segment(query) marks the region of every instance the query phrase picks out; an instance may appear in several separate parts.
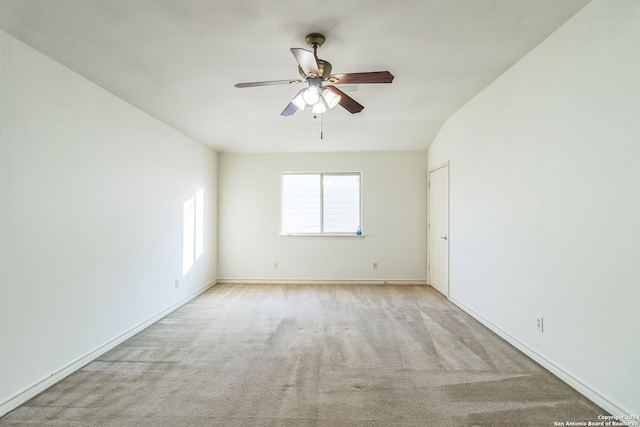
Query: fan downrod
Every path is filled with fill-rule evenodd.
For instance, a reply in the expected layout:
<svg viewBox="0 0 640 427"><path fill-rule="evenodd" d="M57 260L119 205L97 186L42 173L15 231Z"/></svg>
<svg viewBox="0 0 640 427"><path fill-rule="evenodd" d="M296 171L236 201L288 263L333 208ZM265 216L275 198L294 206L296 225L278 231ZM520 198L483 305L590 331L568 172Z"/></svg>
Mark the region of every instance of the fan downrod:
<svg viewBox="0 0 640 427"><path fill-rule="evenodd" d="M325 43L326 39L324 35L317 33L309 33L305 38L306 43L313 48L313 51L320 77L325 80L330 76L332 69L331 64L327 61L318 58L317 53L318 48L322 46ZM309 77L302 69L301 67L298 67L298 70L302 77L306 79Z"/></svg>

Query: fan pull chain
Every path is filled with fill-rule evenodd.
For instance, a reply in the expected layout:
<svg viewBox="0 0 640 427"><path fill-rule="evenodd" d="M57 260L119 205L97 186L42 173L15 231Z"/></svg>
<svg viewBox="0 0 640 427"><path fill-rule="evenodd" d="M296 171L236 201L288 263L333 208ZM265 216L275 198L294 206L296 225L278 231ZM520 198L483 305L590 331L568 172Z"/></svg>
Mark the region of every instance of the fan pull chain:
<svg viewBox="0 0 640 427"><path fill-rule="evenodd" d="M320 138L322 141L323 137L323 119L324 115L322 114L319 116L321 117L320 124L321 122L320 134Z"/></svg>

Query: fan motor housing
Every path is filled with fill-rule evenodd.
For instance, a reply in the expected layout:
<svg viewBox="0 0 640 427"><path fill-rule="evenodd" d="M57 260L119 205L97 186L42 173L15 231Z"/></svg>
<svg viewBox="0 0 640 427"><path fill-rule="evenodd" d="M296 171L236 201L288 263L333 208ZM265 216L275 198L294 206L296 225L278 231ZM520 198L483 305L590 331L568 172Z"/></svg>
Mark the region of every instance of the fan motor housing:
<svg viewBox="0 0 640 427"><path fill-rule="evenodd" d="M325 81L331 75L332 67L331 63L327 61L320 59L315 59L318 67L319 75L318 77L322 77ZM299 65L298 70L302 77L306 79L309 76L305 74L301 67ZM316 76L311 76L314 77Z"/></svg>

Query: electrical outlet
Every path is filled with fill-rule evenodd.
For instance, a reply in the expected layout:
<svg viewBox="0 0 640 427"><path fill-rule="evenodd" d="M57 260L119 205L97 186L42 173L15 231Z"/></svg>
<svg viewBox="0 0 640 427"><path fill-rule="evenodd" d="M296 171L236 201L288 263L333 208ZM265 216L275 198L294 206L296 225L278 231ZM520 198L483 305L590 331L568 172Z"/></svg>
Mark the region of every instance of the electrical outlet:
<svg viewBox="0 0 640 427"><path fill-rule="evenodd" d="M279 264L278 262L274 262L273 265L273 269L279 269Z"/></svg>
<svg viewBox="0 0 640 427"><path fill-rule="evenodd" d="M373 267L371 267L375 270L377 270L379 266L379 263L377 262L373 262Z"/></svg>
<svg viewBox="0 0 640 427"><path fill-rule="evenodd" d="M544 329L543 317L541 316L537 317L536 318L536 328L539 332L543 333Z"/></svg>
<svg viewBox="0 0 640 427"><path fill-rule="evenodd" d="M179 281L177 278L175 281L175 288L179 288Z"/></svg>

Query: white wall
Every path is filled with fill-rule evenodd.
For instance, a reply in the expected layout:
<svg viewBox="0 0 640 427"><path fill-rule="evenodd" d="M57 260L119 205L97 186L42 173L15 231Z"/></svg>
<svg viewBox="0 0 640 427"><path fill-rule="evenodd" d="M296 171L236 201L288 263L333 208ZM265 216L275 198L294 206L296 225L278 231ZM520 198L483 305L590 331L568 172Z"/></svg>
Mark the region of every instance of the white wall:
<svg viewBox="0 0 640 427"><path fill-rule="evenodd" d="M361 281L426 282L426 202L427 152L406 152L402 153L231 154L219 154L219 279L234 281L322 281L343 280ZM281 174L286 171L362 171L363 226L364 237L280 237ZM373 262L379 262L379 270L372 270ZM279 270L273 270L273 262L279 262Z"/></svg>
<svg viewBox="0 0 640 427"><path fill-rule="evenodd" d="M640 4L635 0L595 0L447 121L428 153L431 165L451 160L451 257L450 290L452 299L525 348L612 412L640 413L640 306L640 77ZM544 333L536 332L535 316L544 316Z"/></svg>
<svg viewBox="0 0 640 427"><path fill-rule="evenodd" d="M0 226L0 415L66 369L90 353L192 295L216 279L217 154L154 119L0 31ZM210 219L205 228L205 254L192 269L189 282L181 277L183 203L204 187L205 213ZM175 278L183 281L177 290L174 285Z"/></svg>

